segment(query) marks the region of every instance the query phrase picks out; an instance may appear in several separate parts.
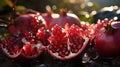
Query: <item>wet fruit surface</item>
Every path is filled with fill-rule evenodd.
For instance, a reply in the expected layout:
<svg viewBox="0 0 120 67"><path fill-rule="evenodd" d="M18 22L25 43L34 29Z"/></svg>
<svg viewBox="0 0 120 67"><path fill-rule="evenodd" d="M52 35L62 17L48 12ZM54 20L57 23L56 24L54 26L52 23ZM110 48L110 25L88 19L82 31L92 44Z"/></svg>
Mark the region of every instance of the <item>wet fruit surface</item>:
<svg viewBox="0 0 120 67"><path fill-rule="evenodd" d="M18 16L14 16L15 9L13 9L13 13L11 21L9 24L5 23L6 25L7 26L3 26L4 27L8 32L2 35L0 35L0 49L1 47L0 54L0 67L119 67L120 65L120 38L118 38L120 34L120 22L116 20L119 20L119 15L116 16L117 13L119 13L119 11L117 7L116 11L106 11L102 13L106 15L101 19L105 19L103 20L97 20L97 23L93 24L87 23L89 22L81 23L85 21L80 21L81 17L80 20L76 15L72 13L68 13L65 9L60 9L60 14L56 13L49 12L47 13L41 13L37 12L22 14L15 14ZM89 15L85 15L87 19L88 17L89 19ZM0 22L5 22L0 19ZM49 6L46 6L46 10L47 8ZM115 15L114 17L111 15ZM1 31L1 29L0 28L0 33ZM1 24L0 27L2 27Z"/></svg>
<svg viewBox="0 0 120 67"><path fill-rule="evenodd" d="M48 52L54 57L58 59L64 60L73 58L77 56L82 53L85 49L89 41L89 39L85 36L83 35L84 33L78 26L73 24L69 29L65 29L58 25L55 25L52 29L52 33L50 37L49 38L50 45L48 45Z"/></svg>
<svg viewBox="0 0 120 67"><path fill-rule="evenodd" d="M120 55L119 50L120 52L119 47L120 49L120 44L119 43L120 39L118 38L120 33L120 23L116 21L112 20L114 21L108 21L103 28L102 26L101 28L96 34L95 41L94 39L96 49L100 55L105 56L119 56Z"/></svg>

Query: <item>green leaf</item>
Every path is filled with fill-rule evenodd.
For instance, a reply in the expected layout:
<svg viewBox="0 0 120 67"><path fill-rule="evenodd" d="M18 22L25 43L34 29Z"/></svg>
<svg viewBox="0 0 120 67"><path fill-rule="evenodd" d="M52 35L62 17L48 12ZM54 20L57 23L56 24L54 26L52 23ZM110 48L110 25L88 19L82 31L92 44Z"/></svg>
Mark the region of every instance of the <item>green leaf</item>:
<svg viewBox="0 0 120 67"><path fill-rule="evenodd" d="M8 4L3 0L0 0L0 7L2 7Z"/></svg>

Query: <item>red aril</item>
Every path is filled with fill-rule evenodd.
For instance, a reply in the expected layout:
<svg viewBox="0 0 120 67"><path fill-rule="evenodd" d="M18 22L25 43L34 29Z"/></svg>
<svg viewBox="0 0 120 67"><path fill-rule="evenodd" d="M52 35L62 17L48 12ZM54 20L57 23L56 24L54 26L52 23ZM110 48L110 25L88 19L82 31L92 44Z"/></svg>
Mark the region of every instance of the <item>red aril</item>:
<svg viewBox="0 0 120 67"><path fill-rule="evenodd" d="M56 24L53 28L52 26L52 32L50 37L49 38L50 45L48 45L48 52L54 57L61 60L65 60L73 58L77 56L82 53L85 49L89 41L89 40L84 34L83 30L81 29L76 25L74 25L70 26L70 27L69 29L65 29L60 26Z"/></svg>
<svg viewBox="0 0 120 67"><path fill-rule="evenodd" d="M36 40L36 39L35 35L31 32L25 32L20 35L22 36L20 36L22 40L21 41L23 42L23 46L21 50L22 50L22 53L21 53L24 57L28 59L32 59L37 57L44 51L44 47L42 43L40 41Z"/></svg>
<svg viewBox="0 0 120 67"><path fill-rule="evenodd" d="M33 18L30 24L31 30L34 34L36 34L39 28L44 27L46 27L46 22L42 16L38 13L33 17Z"/></svg>
<svg viewBox="0 0 120 67"><path fill-rule="evenodd" d="M27 59L33 59L37 57L43 52L44 52L45 47L43 45L40 41L36 40L36 39L35 35L31 32L21 32L23 33L19 33L17 36L13 35L6 36L4 40L2 42L1 47L3 51L8 57L13 58L23 57Z"/></svg>
<svg viewBox="0 0 120 67"><path fill-rule="evenodd" d="M48 39L50 35L50 34L49 30L48 30L43 27L39 28L36 34L36 39L41 42L44 46L47 46L49 43Z"/></svg>
<svg viewBox="0 0 120 67"><path fill-rule="evenodd" d="M43 48L42 43L39 43L35 44L25 44L22 49L22 54L25 58L29 59L33 59L38 57L44 50L44 46Z"/></svg>
<svg viewBox="0 0 120 67"><path fill-rule="evenodd" d="M95 36L95 35L97 24L85 24L86 28L84 28L84 30L86 34L87 37L89 37L91 42L92 42ZM81 25L82 25L82 24L81 23Z"/></svg>
<svg viewBox="0 0 120 67"><path fill-rule="evenodd" d="M20 38L13 36L10 35L6 36L4 40L2 42L1 46L2 50L4 53L4 54L10 58L17 58L21 53L21 49L23 45L24 44L20 41L21 39Z"/></svg>

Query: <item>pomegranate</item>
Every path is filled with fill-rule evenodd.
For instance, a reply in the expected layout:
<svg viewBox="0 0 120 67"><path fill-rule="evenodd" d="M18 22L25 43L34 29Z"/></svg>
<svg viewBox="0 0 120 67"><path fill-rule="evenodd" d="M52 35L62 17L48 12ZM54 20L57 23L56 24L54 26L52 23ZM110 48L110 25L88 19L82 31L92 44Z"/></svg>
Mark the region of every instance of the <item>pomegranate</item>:
<svg viewBox="0 0 120 67"><path fill-rule="evenodd" d="M2 42L1 47L3 51L8 57L12 58L16 58L22 55L24 57L28 59L32 59L37 57L43 52L45 47L43 46L41 42L36 40L34 35L30 32L23 32L25 33L20 33L19 36L10 35L5 37L5 38Z"/></svg>
<svg viewBox="0 0 120 67"><path fill-rule="evenodd" d="M37 31L39 27L45 26L46 23L40 14L39 16L39 13L35 13L37 14L29 14L21 15L15 19L15 23L9 25L8 29L10 33L10 34L14 34L22 32L31 31L36 32Z"/></svg>
<svg viewBox="0 0 120 67"><path fill-rule="evenodd" d="M10 33L11 34L15 34L15 33L24 31L29 30L29 25L30 27L31 20L35 14L24 14L26 15L22 15L18 16L15 20L15 23L9 25L8 29Z"/></svg>
<svg viewBox="0 0 120 67"><path fill-rule="evenodd" d="M85 36L83 30L82 32L82 28L81 30L77 25L73 25L69 27L71 28L67 29L63 28L60 26L56 24L53 28L52 26L51 35L48 40L49 40L50 44L47 48L48 48L48 52L54 57L61 60L65 60L73 58L77 56L82 53L85 49L89 41L89 39Z"/></svg>
<svg viewBox="0 0 120 67"><path fill-rule="evenodd" d="M22 54L25 58L30 59L32 59L38 57L44 50L44 46L43 48L42 43L39 42L37 43L32 44L34 43L27 43L23 46L22 50Z"/></svg>
<svg viewBox="0 0 120 67"><path fill-rule="evenodd" d="M51 28L55 25L57 24L62 27L64 27L67 22L70 26L71 25L74 24L80 26L80 21L78 17L76 15L72 14L68 14L67 11L68 10L62 9L60 11L60 16L58 18L54 19L50 25L50 29Z"/></svg>
<svg viewBox="0 0 120 67"><path fill-rule="evenodd" d="M97 24L91 24L83 22L82 21L81 26L85 33L88 38L89 36L90 41L92 42L95 36L95 35Z"/></svg>
<svg viewBox="0 0 120 67"><path fill-rule="evenodd" d="M23 45L21 44L24 44L20 41L21 39L15 36L9 35L8 36L7 35L3 41L2 40L1 48L6 55L7 56L10 58L17 58L21 53L21 49Z"/></svg>
<svg viewBox="0 0 120 67"><path fill-rule="evenodd" d="M98 19L97 24L90 24L85 22L81 22L81 26L82 28L85 32L87 37L89 37L91 42L93 42L93 40L95 36L95 35L103 26L109 22L109 21L106 17L105 19L101 21L99 20Z"/></svg>
<svg viewBox="0 0 120 67"><path fill-rule="evenodd" d="M32 20L30 24L31 29L34 34L36 34L39 28L42 27L47 27L46 24L46 22L42 16L38 13L37 13Z"/></svg>
<svg viewBox="0 0 120 67"><path fill-rule="evenodd" d="M42 27L40 28L39 28L37 33L36 34L36 39L41 42L44 46L47 46L49 43L48 39L50 35L50 34L49 30L48 30L43 27Z"/></svg>
<svg viewBox="0 0 120 67"><path fill-rule="evenodd" d="M23 46L21 50L22 50L22 53L21 53L24 57L28 59L32 59L37 57L44 51L44 47L40 41L36 40L36 39L35 35L31 32L25 32L20 34L21 40L23 44Z"/></svg>
<svg viewBox="0 0 120 67"><path fill-rule="evenodd" d="M50 26L49 26L54 19L59 17L59 14L54 13L51 11L47 11L47 13L42 13L41 15L44 19L46 21L46 25L49 30L50 28Z"/></svg>
<svg viewBox="0 0 120 67"><path fill-rule="evenodd" d="M109 20L105 21L104 20L101 22L107 22L105 24L101 25L98 26L98 27L99 29L99 31L97 31L95 37L94 41L95 47L97 51L99 54L99 55L107 57L111 57L118 56L120 55L120 37L119 39L120 31L120 22L112 20L113 21L107 21ZM101 27L99 27L99 26L103 26Z"/></svg>
<svg viewBox="0 0 120 67"><path fill-rule="evenodd" d="M44 40L38 40L36 36L36 34L39 28L45 27L45 22L41 15L37 14L30 14L26 15L22 15L18 17L17 18L16 20L18 21L14 23L9 25L10 36L6 36L4 40L2 42L1 46L4 53L11 58L17 58L17 57L22 55L24 57L28 59L32 59L38 57L44 50L44 46L42 45L46 42L43 42L45 39L41 37L39 38L44 39ZM44 33L46 32L42 31L40 31L42 32L38 34ZM47 39L46 40L47 42Z"/></svg>

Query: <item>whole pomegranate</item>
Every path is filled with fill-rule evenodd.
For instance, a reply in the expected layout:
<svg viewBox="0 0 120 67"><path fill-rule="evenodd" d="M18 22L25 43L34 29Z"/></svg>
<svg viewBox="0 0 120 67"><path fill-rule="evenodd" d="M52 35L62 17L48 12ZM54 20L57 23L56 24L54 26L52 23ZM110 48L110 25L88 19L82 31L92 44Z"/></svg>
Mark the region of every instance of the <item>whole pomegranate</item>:
<svg viewBox="0 0 120 67"><path fill-rule="evenodd" d="M67 10L63 9L61 9L60 12L60 16L58 18L54 19L50 25L50 29L51 28L55 25L57 24L62 27L64 27L67 22L70 26L71 25L74 24L80 26L80 20L76 15L67 13Z"/></svg>
<svg viewBox="0 0 120 67"><path fill-rule="evenodd" d="M56 24L53 28L52 26L51 35L48 40L49 40L50 44L49 46L48 44L48 49L47 47L49 54L50 54L54 57L61 60L65 60L73 58L77 56L82 53L85 49L89 41L89 40L85 35L82 29L80 28L76 25L74 25L74 24L67 29L63 28L60 26Z"/></svg>
<svg viewBox="0 0 120 67"><path fill-rule="evenodd" d="M97 30L94 41L95 47L97 51L101 56L105 56L109 57L118 56L120 55L120 37L119 39L120 31L120 22L112 20L110 21L106 20L108 21L103 20L102 22L104 22L104 24L99 24L97 28L99 28L99 31Z"/></svg>

